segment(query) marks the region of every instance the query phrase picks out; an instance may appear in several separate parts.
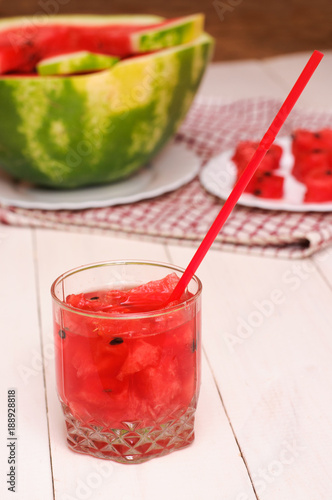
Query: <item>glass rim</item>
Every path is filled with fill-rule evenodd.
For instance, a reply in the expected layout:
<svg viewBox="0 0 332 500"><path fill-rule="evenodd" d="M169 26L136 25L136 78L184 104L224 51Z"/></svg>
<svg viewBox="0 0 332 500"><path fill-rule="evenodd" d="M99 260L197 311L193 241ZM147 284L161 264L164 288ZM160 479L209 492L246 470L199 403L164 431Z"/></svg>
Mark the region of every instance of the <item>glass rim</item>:
<svg viewBox="0 0 332 500"><path fill-rule="evenodd" d="M202 292L202 282L195 274L190 280L196 283L198 288L196 292L193 296L165 309L135 313L125 313L117 314L86 311L69 305L64 302L56 296L55 287L69 277L83 271L96 268L119 265L148 265L168 269L179 272L183 274L185 269L170 263L166 263L157 261L133 260L127 259L129 260L117 260L103 261L84 265L68 270L57 277L53 282L50 290L53 301L57 303L61 308L78 315L93 318L115 320L122 320L135 319L156 317L171 314L184 308L197 301Z"/></svg>

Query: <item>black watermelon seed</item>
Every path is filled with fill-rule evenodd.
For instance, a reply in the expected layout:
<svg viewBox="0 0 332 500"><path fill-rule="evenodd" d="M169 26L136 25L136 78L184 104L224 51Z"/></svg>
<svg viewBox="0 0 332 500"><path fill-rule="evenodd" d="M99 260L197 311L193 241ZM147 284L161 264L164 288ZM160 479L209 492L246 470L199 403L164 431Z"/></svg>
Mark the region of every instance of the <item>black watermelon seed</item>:
<svg viewBox="0 0 332 500"><path fill-rule="evenodd" d="M271 177L272 176L272 172L269 171L265 171L263 175L266 177Z"/></svg>
<svg viewBox="0 0 332 500"><path fill-rule="evenodd" d="M320 148L314 148L312 151L313 154L319 154L323 152L324 151Z"/></svg>
<svg viewBox="0 0 332 500"><path fill-rule="evenodd" d="M111 345L117 345L123 343L123 339L120 337L116 337L112 339L109 343Z"/></svg>
<svg viewBox="0 0 332 500"><path fill-rule="evenodd" d="M327 170L325 173L327 174L325 175L331 176L332 175L332 171L331 170Z"/></svg>
<svg viewBox="0 0 332 500"><path fill-rule="evenodd" d="M100 298L97 296L93 297L91 297L90 300L97 300Z"/></svg>
<svg viewBox="0 0 332 500"><path fill-rule="evenodd" d="M66 334L65 330L61 329L58 331L58 335L59 335L61 339L65 339L66 338Z"/></svg>
<svg viewBox="0 0 332 500"><path fill-rule="evenodd" d="M262 194L261 190L257 189L252 193L256 196L260 196Z"/></svg>
<svg viewBox="0 0 332 500"><path fill-rule="evenodd" d="M320 139L321 137L321 133L319 132L315 132L314 135L315 138Z"/></svg>

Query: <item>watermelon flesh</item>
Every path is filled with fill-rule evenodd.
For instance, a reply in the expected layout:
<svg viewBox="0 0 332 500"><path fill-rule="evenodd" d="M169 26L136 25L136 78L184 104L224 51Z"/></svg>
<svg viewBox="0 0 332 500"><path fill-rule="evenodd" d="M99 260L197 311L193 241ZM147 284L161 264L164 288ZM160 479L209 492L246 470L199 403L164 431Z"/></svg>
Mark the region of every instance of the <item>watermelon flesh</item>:
<svg viewBox="0 0 332 500"><path fill-rule="evenodd" d="M154 318L137 317L137 313L143 313L161 306L170 295L179 279L174 273L161 280L156 281L128 290L100 290L68 296L66 301L70 309L62 311L62 324L55 322L54 329L56 356L57 385L60 399L71 415L81 423L113 429L128 429L128 422L135 422L136 429L165 424L170 418L170 414L183 415L198 397L197 386L199 364L198 345L198 317L191 311L179 309L168 315L159 315ZM76 314L77 310L89 313L102 313L101 317ZM180 301L191 296L188 292ZM133 318L129 316L134 311ZM110 318L105 317L110 313Z"/></svg>

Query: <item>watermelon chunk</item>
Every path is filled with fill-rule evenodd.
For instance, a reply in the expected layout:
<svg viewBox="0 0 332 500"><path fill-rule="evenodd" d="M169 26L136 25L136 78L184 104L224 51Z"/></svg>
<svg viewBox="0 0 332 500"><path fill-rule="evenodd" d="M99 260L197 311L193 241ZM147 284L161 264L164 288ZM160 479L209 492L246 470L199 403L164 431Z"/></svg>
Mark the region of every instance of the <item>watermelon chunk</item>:
<svg viewBox="0 0 332 500"><path fill-rule="evenodd" d="M277 199L283 197L283 190L284 178L273 173L279 168L282 154L282 149L280 145L273 144L264 157L255 173L245 189L245 192L257 196L265 198L272 198ZM248 164L255 152L259 144L254 141L241 141L237 146L232 159L236 166L237 170L237 179L239 178Z"/></svg>
<svg viewBox="0 0 332 500"><path fill-rule="evenodd" d="M157 409L161 406L164 408L167 407L171 408L171 402L180 397L183 405L188 405L193 395L193 391L192 389L188 400L183 392L183 382L181 385L181 376L179 368L180 362L175 356L165 355L161 360L158 366L151 366L140 372L135 377L135 382L137 389L139 395L150 402L151 405Z"/></svg>
<svg viewBox="0 0 332 500"><path fill-rule="evenodd" d="M121 312L122 314L135 311L139 312L150 311L157 309L164 306L179 280L178 276L173 273L160 280L156 280L127 290L108 290L93 292L68 295L66 300L68 304L75 308L98 313L108 313ZM191 296L187 291L183 293L182 300ZM173 305L170 302L169 306Z"/></svg>
<svg viewBox="0 0 332 500"><path fill-rule="evenodd" d="M292 152L295 158L298 159L305 155L315 153L328 152L332 152L332 130L327 128L316 131L311 131L304 129L298 129L293 132L292 148Z"/></svg>
<svg viewBox="0 0 332 500"><path fill-rule="evenodd" d="M332 168L323 168L321 169L317 169L313 171L308 172L304 180L307 188L304 199L305 202L310 203L318 203L323 202L332 201Z"/></svg>
<svg viewBox="0 0 332 500"><path fill-rule="evenodd" d="M283 195L284 177L267 172L256 172L246 187L245 192L261 198L277 199L281 199Z"/></svg>
<svg viewBox="0 0 332 500"><path fill-rule="evenodd" d="M297 180L301 182L305 182L306 176L316 169L322 170L323 169L328 169L330 165L330 159L328 153L324 151L319 150L317 151L309 152L306 154L301 154L294 162L292 170L292 174Z"/></svg>
<svg viewBox="0 0 332 500"><path fill-rule="evenodd" d="M152 282L149 282L140 286L136 287L129 291L126 299L122 305L126 306L131 313L136 310L140 312L145 311L150 311L164 306L178 282L179 280L178 276L174 273L173 273L160 280L156 280ZM185 291L181 299L189 298L189 293ZM173 303L169 303L170 307Z"/></svg>
<svg viewBox="0 0 332 500"><path fill-rule="evenodd" d="M238 176L240 176L248 164L256 150L258 146L258 143L254 141L241 141L237 146L234 154L231 160L236 164ZM282 153L282 148L278 145L273 144L266 154L258 168L258 172L272 171L279 168L279 165Z"/></svg>
<svg viewBox="0 0 332 500"><path fill-rule="evenodd" d="M132 343L130 350L126 359L122 366L120 371L117 376L117 379L121 381L126 377L137 373L142 371L149 367L157 367L159 361L161 356L161 346L155 346L150 343L140 339Z"/></svg>

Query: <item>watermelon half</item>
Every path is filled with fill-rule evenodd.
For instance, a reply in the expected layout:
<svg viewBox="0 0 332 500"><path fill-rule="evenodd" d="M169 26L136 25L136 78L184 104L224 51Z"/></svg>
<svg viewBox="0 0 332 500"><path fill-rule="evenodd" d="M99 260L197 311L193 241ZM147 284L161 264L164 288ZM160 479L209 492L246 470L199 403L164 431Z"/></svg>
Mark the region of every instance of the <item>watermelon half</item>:
<svg viewBox="0 0 332 500"><path fill-rule="evenodd" d="M190 106L211 55L214 40L202 30L202 16L198 15L164 22L154 16L69 16L49 16L38 24L33 18L16 18L0 20L0 108L2 115L0 122L0 166L15 177L38 185L59 188L72 188L114 181L129 175L155 155L178 129ZM119 61L111 68L93 73L58 76L39 76L35 69L41 59L80 51L90 51L118 57Z"/></svg>

